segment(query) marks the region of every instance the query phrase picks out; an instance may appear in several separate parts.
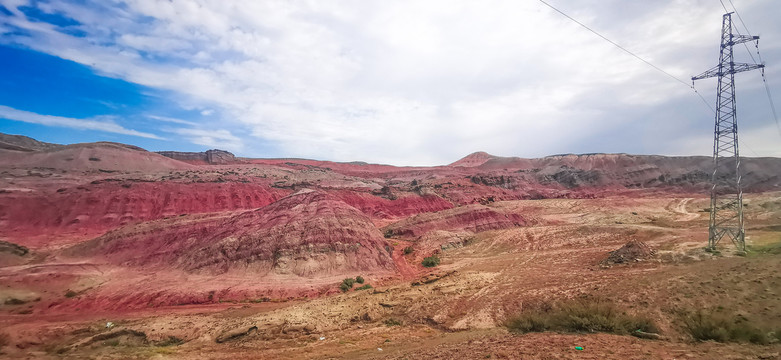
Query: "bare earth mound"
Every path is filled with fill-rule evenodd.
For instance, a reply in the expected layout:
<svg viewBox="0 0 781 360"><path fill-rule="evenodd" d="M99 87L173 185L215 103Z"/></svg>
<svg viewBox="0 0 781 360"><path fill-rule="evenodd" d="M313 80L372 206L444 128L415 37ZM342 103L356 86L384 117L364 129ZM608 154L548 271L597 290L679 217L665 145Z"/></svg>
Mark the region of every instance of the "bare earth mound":
<svg viewBox="0 0 781 360"><path fill-rule="evenodd" d="M610 252L610 255L606 259L602 261L602 264L607 265L620 264L639 261L648 259L654 255L655 251L645 243L637 240L631 240L620 248L614 251Z"/></svg>

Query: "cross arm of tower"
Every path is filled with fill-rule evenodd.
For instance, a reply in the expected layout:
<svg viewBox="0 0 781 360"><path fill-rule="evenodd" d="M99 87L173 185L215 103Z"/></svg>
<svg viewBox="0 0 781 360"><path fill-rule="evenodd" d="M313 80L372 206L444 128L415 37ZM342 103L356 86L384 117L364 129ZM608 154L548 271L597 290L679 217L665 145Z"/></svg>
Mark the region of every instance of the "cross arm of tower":
<svg viewBox="0 0 781 360"><path fill-rule="evenodd" d="M692 77L692 80L699 80L707 78L733 74L746 71L764 68L766 66L763 64L737 63L734 63L731 67L725 68L720 65L718 65L706 71L699 75Z"/></svg>

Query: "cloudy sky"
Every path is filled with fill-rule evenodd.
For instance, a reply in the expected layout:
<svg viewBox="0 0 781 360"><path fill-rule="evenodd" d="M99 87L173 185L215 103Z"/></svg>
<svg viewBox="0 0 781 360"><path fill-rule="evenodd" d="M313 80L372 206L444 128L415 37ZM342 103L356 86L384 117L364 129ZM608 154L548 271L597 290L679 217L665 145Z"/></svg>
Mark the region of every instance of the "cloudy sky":
<svg viewBox="0 0 781 360"><path fill-rule="evenodd" d="M155 150L200 151L215 147L250 157L297 157L344 161L358 160L401 165L442 165L479 150L506 156L536 157L560 153L624 152L637 154L710 155L714 112L688 87L632 57L535 0L262 1L185 0L77 1L0 0L0 132L20 134L51 142L119 141ZM551 4L683 81L717 64L723 8L719 0L547 0ZM742 153L748 156L781 156L781 130L775 124L759 71L738 74L738 100ZM761 35L760 48L775 101L781 107L781 23L776 19L781 10L778 0L732 0L752 34ZM711 107L715 101L715 78L695 84ZM736 60L751 62L745 47L736 47Z"/></svg>

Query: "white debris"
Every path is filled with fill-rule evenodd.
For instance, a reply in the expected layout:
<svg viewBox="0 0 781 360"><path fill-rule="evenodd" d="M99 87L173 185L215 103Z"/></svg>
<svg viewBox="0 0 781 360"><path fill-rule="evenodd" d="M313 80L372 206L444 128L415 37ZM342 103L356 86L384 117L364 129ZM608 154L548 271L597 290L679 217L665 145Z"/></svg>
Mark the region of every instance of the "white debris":
<svg viewBox="0 0 781 360"><path fill-rule="evenodd" d="M107 322L105 327L108 328L110 328L114 326L114 323L112 322Z"/></svg>
<svg viewBox="0 0 781 360"><path fill-rule="evenodd" d="M381 348L377 348L378 351L383 351L383 349Z"/></svg>
<svg viewBox="0 0 781 360"><path fill-rule="evenodd" d="M326 337L320 337L319 340L321 340L321 341L326 339Z"/></svg>

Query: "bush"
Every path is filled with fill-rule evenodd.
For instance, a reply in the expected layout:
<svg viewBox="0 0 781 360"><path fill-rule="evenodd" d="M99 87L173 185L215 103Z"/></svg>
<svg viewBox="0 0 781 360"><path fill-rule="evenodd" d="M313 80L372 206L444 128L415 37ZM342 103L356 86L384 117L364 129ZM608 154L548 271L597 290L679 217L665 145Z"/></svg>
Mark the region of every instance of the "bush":
<svg viewBox="0 0 781 360"><path fill-rule="evenodd" d="M403 249L403 254L406 255L410 254L414 252L414 248L412 246L408 246Z"/></svg>
<svg viewBox="0 0 781 360"><path fill-rule="evenodd" d="M351 278L345 278L340 285L340 289L344 292L346 292L350 290L353 286L356 281L355 279Z"/></svg>
<svg viewBox="0 0 781 360"><path fill-rule="evenodd" d="M422 261L422 265L425 267L434 267L440 264L440 259L436 256L429 256L431 257L427 257Z"/></svg>
<svg viewBox="0 0 781 360"><path fill-rule="evenodd" d="M369 284L368 284L355 288L356 292L358 290L365 290L370 289L373 287Z"/></svg>
<svg viewBox="0 0 781 360"><path fill-rule="evenodd" d="M637 330L654 333L659 332L653 321L646 317L629 315L620 311L611 303L606 301L590 299L591 300L583 299L579 300L571 300L557 303L552 306L526 310L519 315L511 318L505 324L509 330L520 333L550 331L573 332L601 332L617 334L628 334Z"/></svg>
<svg viewBox="0 0 781 360"><path fill-rule="evenodd" d="M756 344L766 344L771 343L767 332L750 324L745 318L739 317L732 317L725 314L715 313L711 311L700 310L692 314L685 316L683 320L685 328L688 332L695 340L702 341L713 340L719 342L748 342Z"/></svg>
<svg viewBox="0 0 781 360"><path fill-rule="evenodd" d="M71 298L77 296L78 294L78 293L72 290L68 290L65 294L65 295L67 298Z"/></svg>
<svg viewBox="0 0 781 360"><path fill-rule="evenodd" d="M402 325L402 322L393 318L389 318L391 319L388 319L384 322L386 326L398 326Z"/></svg>
<svg viewBox="0 0 781 360"><path fill-rule="evenodd" d="M364 279L362 276L358 276L355 278L355 282L361 284L363 284L365 280Z"/></svg>

